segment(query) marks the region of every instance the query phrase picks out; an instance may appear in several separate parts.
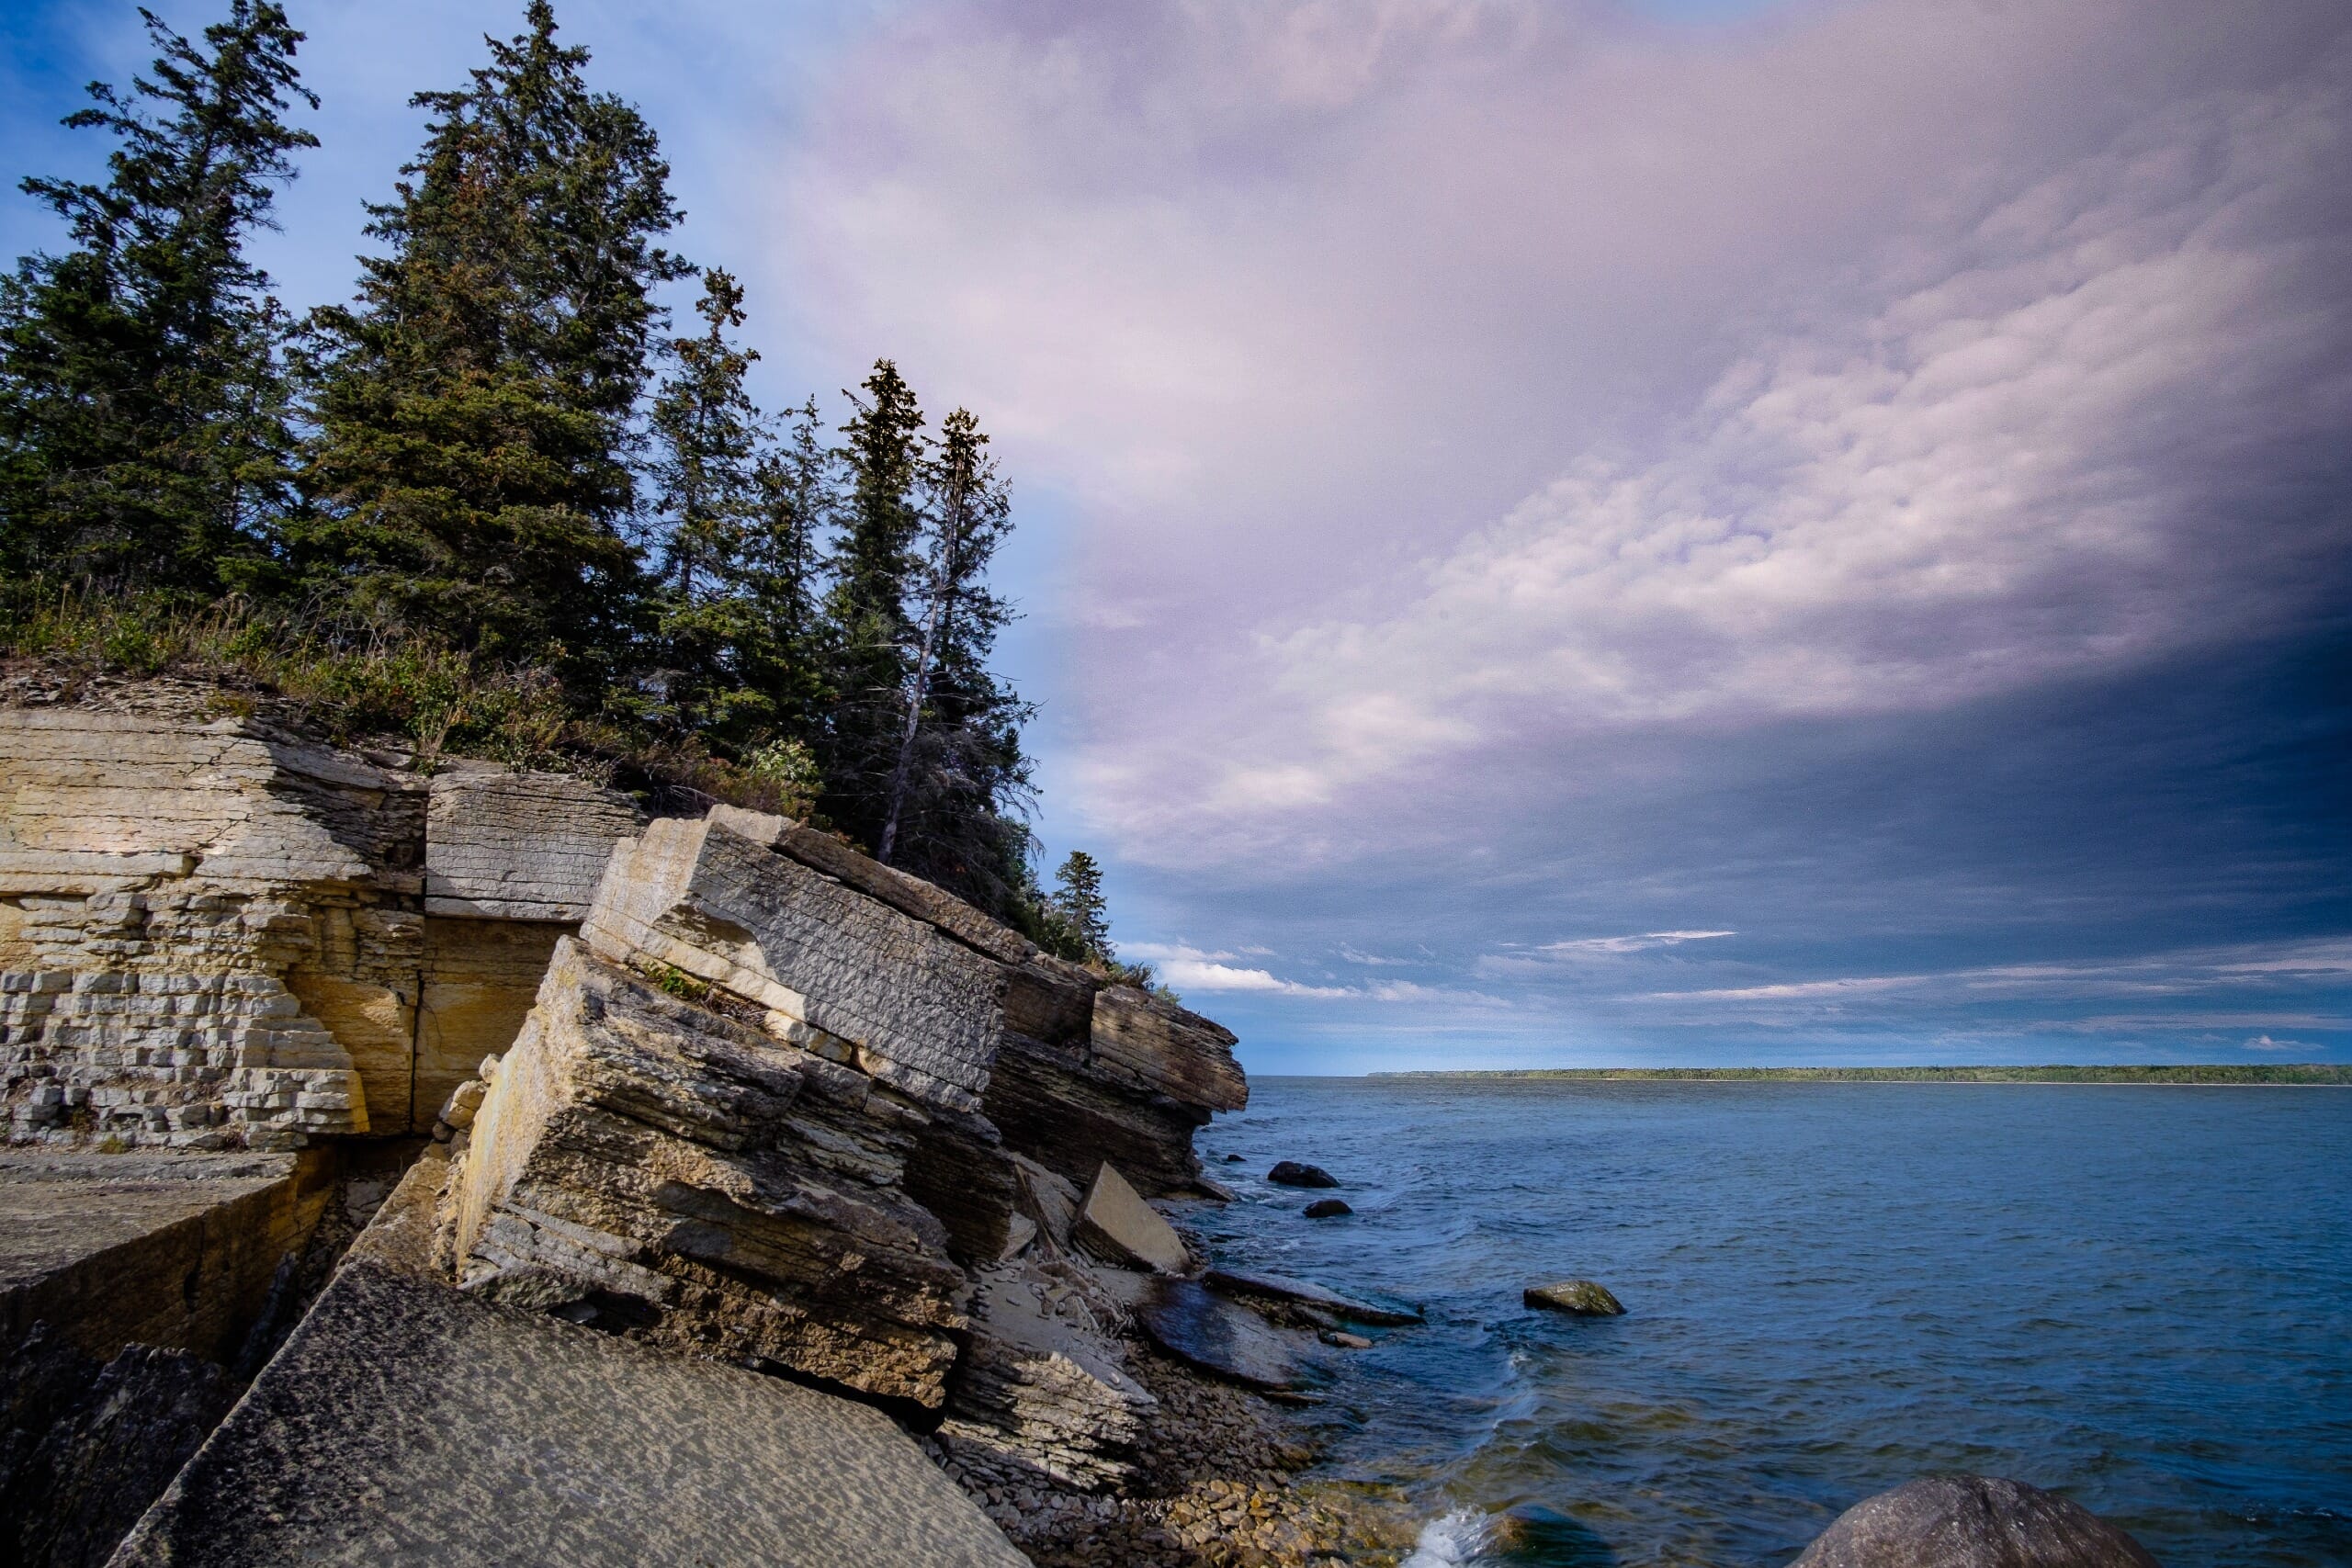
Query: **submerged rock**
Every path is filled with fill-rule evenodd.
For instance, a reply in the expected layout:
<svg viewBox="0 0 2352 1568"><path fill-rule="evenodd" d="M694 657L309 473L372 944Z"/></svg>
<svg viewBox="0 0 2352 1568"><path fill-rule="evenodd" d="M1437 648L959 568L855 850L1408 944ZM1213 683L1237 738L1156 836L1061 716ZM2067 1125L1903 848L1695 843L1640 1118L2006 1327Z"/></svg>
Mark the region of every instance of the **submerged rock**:
<svg viewBox="0 0 2352 1568"><path fill-rule="evenodd" d="M1925 1478L1867 1499L1844 1512L1796 1561L1791 1568L2156 1568L2155 1560L2127 1534L2069 1500L2012 1480L1973 1476Z"/></svg>
<svg viewBox="0 0 2352 1568"><path fill-rule="evenodd" d="M1568 1280L1527 1289L1523 1293L1523 1304L1531 1308L1555 1311L1578 1315L1623 1315L1625 1309L1606 1287L1588 1280Z"/></svg>
<svg viewBox="0 0 2352 1568"><path fill-rule="evenodd" d="M1215 1269L1204 1275L1204 1282L1223 1293L1253 1303L1261 1301L1293 1303L1316 1309L1335 1317L1375 1326L1404 1326L1424 1322L1422 1312L1405 1303L1378 1302L1345 1295L1313 1282L1279 1275Z"/></svg>
<svg viewBox="0 0 2352 1568"><path fill-rule="evenodd" d="M1340 1199L1331 1198L1315 1201L1307 1204L1303 1211L1305 1217L1315 1219L1347 1216L1353 1213L1350 1205Z"/></svg>
<svg viewBox="0 0 2352 1568"><path fill-rule="evenodd" d="M1292 1337L1246 1308L1213 1292L1198 1280L1164 1279L1154 1281L1135 1307L1135 1316L1157 1344L1187 1363L1253 1387L1279 1392L1295 1388L1301 1380L1301 1370Z"/></svg>
<svg viewBox="0 0 2352 1568"><path fill-rule="evenodd" d="M1299 1162L1284 1160L1273 1165L1266 1179L1275 1184L1306 1188L1332 1188L1339 1185L1338 1179L1321 1168Z"/></svg>

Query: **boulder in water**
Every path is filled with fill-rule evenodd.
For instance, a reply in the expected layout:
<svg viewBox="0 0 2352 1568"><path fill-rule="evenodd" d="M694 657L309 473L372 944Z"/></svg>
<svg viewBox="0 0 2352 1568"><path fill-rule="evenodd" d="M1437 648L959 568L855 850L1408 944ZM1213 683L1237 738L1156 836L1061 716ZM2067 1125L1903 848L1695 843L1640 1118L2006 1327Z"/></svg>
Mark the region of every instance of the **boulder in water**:
<svg viewBox="0 0 2352 1568"><path fill-rule="evenodd" d="M2127 1534L2064 1497L2012 1480L1964 1475L1921 1479L1866 1499L1845 1511L1796 1561L1791 1568L2158 1568L2154 1558Z"/></svg>
<svg viewBox="0 0 2352 1568"><path fill-rule="evenodd" d="M1339 1185L1338 1179L1321 1168L1299 1162L1284 1160L1275 1164L1269 1172L1267 1179L1275 1184L1306 1188L1332 1188Z"/></svg>
<svg viewBox="0 0 2352 1568"><path fill-rule="evenodd" d="M1523 1303L1529 1307L1560 1312L1578 1315L1623 1315L1626 1311L1610 1291L1596 1282L1585 1280L1567 1280L1527 1289L1523 1293Z"/></svg>
<svg viewBox="0 0 2352 1568"><path fill-rule="evenodd" d="M1312 1201L1306 1206L1303 1212L1306 1218L1316 1219L1345 1216L1353 1213L1351 1206L1341 1200L1335 1198L1328 1198Z"/></svg>

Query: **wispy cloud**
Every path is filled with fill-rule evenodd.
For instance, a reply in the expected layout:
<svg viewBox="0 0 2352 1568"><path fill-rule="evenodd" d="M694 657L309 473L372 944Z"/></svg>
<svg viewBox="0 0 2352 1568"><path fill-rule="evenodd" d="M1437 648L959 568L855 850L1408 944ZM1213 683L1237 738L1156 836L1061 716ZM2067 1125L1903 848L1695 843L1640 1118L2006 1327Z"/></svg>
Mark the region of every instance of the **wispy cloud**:
<svg viewBox="0 0 2352 1568"><path fill-rule="evenodd" d="M1694 942L1732 937L1739 933L1726 930L1690 930L1657 931L1629 935L1565 940L1544 944L1538 951L1554 954L1619 954L1637 953Z"/></svg>

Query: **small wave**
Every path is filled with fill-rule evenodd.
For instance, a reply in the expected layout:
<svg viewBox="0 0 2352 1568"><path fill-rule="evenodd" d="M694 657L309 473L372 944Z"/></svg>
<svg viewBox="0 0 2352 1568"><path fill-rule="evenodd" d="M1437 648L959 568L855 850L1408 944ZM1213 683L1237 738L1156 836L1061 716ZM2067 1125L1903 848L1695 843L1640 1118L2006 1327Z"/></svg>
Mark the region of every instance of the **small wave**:
<svg viewBox="0 0 2352 1568"><path fill-rule="evenodd" d="M1412 1553L1400 1563L1399 1568L1450 1568L1475 1563L1493 1538L1492 1517L1474 1510L1457 1509L1424 1525Z"/></svg>

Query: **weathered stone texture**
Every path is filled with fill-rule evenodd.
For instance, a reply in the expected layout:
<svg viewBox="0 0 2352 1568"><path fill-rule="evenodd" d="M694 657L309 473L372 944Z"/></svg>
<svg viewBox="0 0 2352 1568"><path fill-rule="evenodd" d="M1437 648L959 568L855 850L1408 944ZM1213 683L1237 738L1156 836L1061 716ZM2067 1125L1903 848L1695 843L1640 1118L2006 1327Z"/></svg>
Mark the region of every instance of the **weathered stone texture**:
<svg viewBox="0 0 2352 1568"><path fill-rule="evenodd" d="M724 824L752 815L716 813L711 820L661 820L616 850L582 935L607 958L662 964L729 993L766 1015L771 1031L790 1039L796 1023L848 1044L859 1069L930 1104L966 1112L979 1110L999 1034L1002 968L959 942Z"/></svg>
<svg viewBox="0 0 2352 1568"><path fill-rule="evenodd" d="M696 1357L673 1356L553 1320L489 1307L357 1247L301 1325L113 1557L117 1568L249 1568L294 1563L474 1568L539 1562L597 1568L906 1564L912 1568L1022 1568L1023 1559L883 1415L870 1408Z"/></svg>
<svg viewBox="0 0 2352 1568"><path fill-rule="evenodd" d="M529 1021L502 1063L473 1123L457 1201L457 1242L469 1288L548 1303L566 1292L611 1313L646 1337L765 1360L865 1391L937 1406L955 1352L967 1280L948 1256L946 1228L902 1190L905 1165L928 1121L923 1108L864 1075L671 995L567 942L560 947Z"/></svg>
<svg viewBox="0 0 2352 1568"><path fill-rule="evenodd" d="M616 796L559 775L470 772L436 781L283 736L249 719L60 708L0 710L0 1103L10 1140L211 1147L293 1145L314 1134L400 1132L415 1126L472 1063L512 1038L563 920L576 920L616 837L638 819ZM515 938L490 939L473 918L435 936L427 901L460 915L529 921ZM427 870L449 894L427 899Z"/></svg>
<svg viewBox="0 0 2352 1568"><path fill-rule="evenodd" d="M12 1151L0 1155L0 1343L15 1343L44 1321L56 1337L103 1363L131 1342L189 1350L209 1360L228 1362L264 1303L281 1259L300 1248L317 1223L332 1191L331 1165L323 1150L293 1155L107 1155Z"/></svg>
<svg viewBox="0 0 2352 1568"><path fill-rule="evenodd" d="M940 1438L965 1462L989 1458L1006 1469L1035 1469L1061 1485L1096 1492L1127 1479L1158 1402L1128 1373L1104 1303L1072 1268L1024 1262L981 1270L972 1305L972 1328Z"/></svg>
<svg viewBox="0 0 2352 1568"><path fill-rule="evenodd" d="M544 773L515 773L476 766L436 775L431 782L425 859L424 911L430 915L574 923L583 919L616 840L638 831L643 816L628 798L568 775Z"/></svg>

